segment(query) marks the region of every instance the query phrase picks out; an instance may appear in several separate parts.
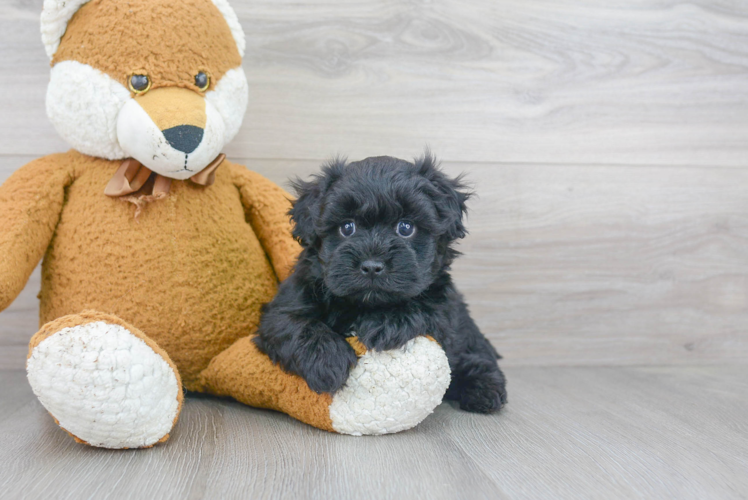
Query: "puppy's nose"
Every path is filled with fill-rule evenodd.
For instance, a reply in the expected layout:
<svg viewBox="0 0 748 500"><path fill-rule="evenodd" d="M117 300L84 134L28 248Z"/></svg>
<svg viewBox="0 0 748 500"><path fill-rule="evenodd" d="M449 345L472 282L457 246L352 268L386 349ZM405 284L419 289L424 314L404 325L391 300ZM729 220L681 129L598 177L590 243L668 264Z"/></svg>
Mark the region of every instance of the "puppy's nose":
<svg viewBox="0 0 748 500"><path fill-rule="evenodd" d="M384 265L382 262L370 260L367 260L361 264L361 270L363 274L373 277L382 273L384 269Z"/></svg>

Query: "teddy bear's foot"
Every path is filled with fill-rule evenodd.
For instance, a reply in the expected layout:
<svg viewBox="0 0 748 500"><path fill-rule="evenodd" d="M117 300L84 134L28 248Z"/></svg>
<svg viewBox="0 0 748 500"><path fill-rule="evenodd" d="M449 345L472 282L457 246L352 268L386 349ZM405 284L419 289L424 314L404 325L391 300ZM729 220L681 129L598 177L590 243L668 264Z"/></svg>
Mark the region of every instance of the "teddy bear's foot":
<svg viewBox="0 0 748 500"><path fill-rule="evenodd" d="M61 427L78 441L94 446L108 448L134 448L147 447L165 441L179 414L183 398L178 371L164 351L144 334L114 316L89 311L76 315L65 316L45 325L31 340L27 362L28 379L35 394Z"/></svg>
<svg viewBox="0 0 748 500"><path fill-rule="evenodd" d="M446 355L437 342L425 337L417 337L399 349L378 352L368 351L354 338L348 339L359 356L358 364L353 368L344 387L334 394L330 408L330 415L335 431L345 434L360 435L389 434L409 429L415 426L428 416L441 402L450 382L450 369Z"/></svg>
<svg viewBox="0 0 748 500"><path fill-rule="evenodd" d="M369 352L352 337L349 341L359 356L358 363L351 372L345 386L333 395L314 393L302 378L285 372L259 351L250 337L241 339L214 359L201 376L203 390L212 394L230 396L249 405L282 411L297 419L325 430L354 435L368 435L394 433L414 427L430 414L441 401L450 382L450 369L446 355L438 343L420 336L396 351Z"/></svg>

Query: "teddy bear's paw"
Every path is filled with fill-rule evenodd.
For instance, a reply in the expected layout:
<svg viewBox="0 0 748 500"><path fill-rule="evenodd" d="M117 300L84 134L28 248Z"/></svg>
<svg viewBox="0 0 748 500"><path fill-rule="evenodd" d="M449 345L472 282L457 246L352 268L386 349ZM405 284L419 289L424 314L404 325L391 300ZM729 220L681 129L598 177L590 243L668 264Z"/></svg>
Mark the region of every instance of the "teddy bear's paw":
<svg viewBox="0 0 748 500"><path fill-rule="evenodd" d="M122 326L101 321L61 329L38 344L33 350L27 362L28 379L36 396L63 428L79 440L94 446L108 448L130 448L147 447L166 439L179 412L181 390L174 371L167 362L141 339Z"/></svg>
<svg viewBox="0 0 748 500"><path fill-rule="evenodd" d="M418 337L408 342L403 348L389 351L369 351L359 358L358 364L352 370L345 386L334 394L330 408L330 414L333 428L340 433L356 435L368 435L394 433L412 428L432 413L441 401L450 383L450 370L446 354L437 343L424 337Z"/></svg>

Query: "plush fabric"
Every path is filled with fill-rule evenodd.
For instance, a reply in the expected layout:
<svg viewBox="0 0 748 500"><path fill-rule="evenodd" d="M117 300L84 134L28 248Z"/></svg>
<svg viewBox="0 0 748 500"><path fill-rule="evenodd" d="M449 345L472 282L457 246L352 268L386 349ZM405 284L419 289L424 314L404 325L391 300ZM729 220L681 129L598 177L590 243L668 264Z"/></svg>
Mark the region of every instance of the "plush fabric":
<svg viewBox="0 0 748 500"><path fill-rule="evenodd" d="M348 342L354 349L359 359L343 389L332 395L326 393L316 394L300 376L287 374L279 370L264 353L260 352L251 337L245 337L214 358L200 376L201 389L212 394L231 397L251 406L278 410L320 429L358 436L394 433L414 427L433 411L440 402L449 384L449 363L443 350L432 338L418 337L399 350L379 352L368 351L356 337L349 337Z"/></svg>
<svg viewBox="0 0 748 500"><path fill-rule="evenodd" d="M215 358L201 375L201 389L213 394L231 397L250 406L279 410L295 418L325 430L354 435L377 435L397 432L414 427L433 411L440 402L450 382L450 370L445 352L432 338L418 337L399 350L379 352L368 351L355 336L347 339L359 359L343 389L332 395L326 393L318 394L311 390L302 378L282 372L260 351L250 337L244 337Z"/></svg>
<svg viewBox="0 0 748 500"><path fill-rule="evenodd" d="M215 86L214 90L208 91L205 96L206 100L216 108L223 119L225 132L224 143L230 142L237 134L241 126L244 115L248 105L248 83L243 69L239 67L228 71Z"/></svg>
<svg viewBox="0 0 748 500"><path fill-rule="evenodd" d="M436 408L441 401L450 383L450 367L445 351L431 338L421 336L413 339L399 349L384 351L367 351L364 345L356 338L348 338L358 357L358 363L351 371L345 385L334 394L329 409L333 429L340 433L355 435L379 435L399 432L414 427Z"/></svg>
<svg viewBox="0 0 748 500"><path fill-rule="evenodd" d="M39 259L44 256L39 324L90 309L115 315L143 330L172 356L187 388L192 388L197 374L220 352L257 327L261 304L269 301L276 291L278 279L286 278L299 250L291 235L287 214L290 196L264 177L224 160L213 185L205 188L186 181L173 181L169 198L148 204L138 219L134 219L135 205L102 194L121 162L91 157L72 151L36 160L14 173L0 190L0 251L5 257L0 260L0 308L6 308L20 292Z"/></svg>
<svg viewBox="0 0 748 500"><path fill-rule="evenodd" d="M0 188L0 264L0 310L5 309L22 290L31 273L47 250L65 200L65 189L72 183L74 176L74 164L62 161L65 155L52 155L33 161L13 174Z"/></svg>
<svg viewBox="0 0 748 500"><path fill-rule="evenodd" d="M63 61L52 68L46 98L46 109L48 117L58 133L71 146L83 153L108 159L123 159L128 156L122 148L117 138L117 123L120 110L131 98L130 91L122 84L96 69L76 61Z"/></svg>
<svg viewBox="0 0 748 500"><path fill-rule="evenodd" d="M100 447L112 448L149 447L168 439L171 428L176 424L183 402L183 392L178 370L165 351L140 331L116 317L94 311L85 311L80 314L62 317L45 325L31 340L27 362L30 382L35 393L43 404L55 417L56 422L79 442ZM89 411L79 411L84 407Z"/></svg>
<svg viewBox="0 0 748 500"><path fill-rule="evenodd" d="M211 161L237 133L247 106L248 85L241 64L241 51L232 33L241 31L236 16L224 0L186 0L178 2L163 0L93 0L84 4L75 14L69 14L73 1L47 0L43 17L43 34L53 29L44 23L44 19L57 19L61 24L67 14L72 15L52 60L53 65L47 99L47 112L58 133L75 149L86 154L112 159L135 157L144 163L147 151L160 143L161 133L173 119L179 121L185 110L177 114L163 113L152 116L145 110L150 102L167 92L151 92L168 90L171 95L180 95L182 100L206 97L186 115L208 114L205 140L189 159L191 169L198 162ZM151 91L136 98L143 103L142 107L134 102L127 82L133 74L146 74L152 82ZM167 169L185 159L183 154L163 146L153 158L161 158L161 163L168 163ZM195 75L202 70L211 78L209 88L203 93L195 84ZM47 13L47 4L56 6L57 17ZM178 94L179 87L191 91ZM151 169L158 170L158 165L151 165Z"/></svg>
<svg viewBox="0 0 748 500"><path fill-rule="evenodd" d="M129 156L136 159L157 173L177 179L185 179L192 176L216 157L224 146L225 130L224 121L216 108L206 99L192 91L176 87L151 89L147 94L130 99L121 109L117 121L117 136L119 144ZM188 154L173 147L169 141L165 140L164 131L180 125L193 126L199 130L200 144ZM164 108L172 110L160 112Z"/></svg>
<svg viewBox="0 0 748 500"><path fill-rule="evenodd" d="M45 46L45 51L51 60L60 46L60 40L66 30L70 20L80 7L91 0L44 0L44 7L41 19L41 26L42 40ZM245 47L245 36L237 16L226 0L212 0L212 3L216 6L223 16L230 29L240 55L244 57Z"/></svg>
<svg viewBox="0 0 748 500"><path fill-rule="evenodd" d="M80 8L71 18L52 60L53 65L63 61L74 60L97 69L126 86L128 76L135 74L147 74L152 80L153 88L175 86L198 90L193 79L198 71L205 71L211 78L211 91L226 72L241 65L241 56L229 26L220 11L213 3L199 0L92 0ZM159 43L146 43L155 40ZM128 29L122 29L123 23Z"/></svg>
<svg viewBox="0 0 748 500"><path fill-rule="evenodd" d="M91 0L44 0L44 7L41 16L41 37L44 44L46 53L51 60L60 45L60 39L65 32L68 23L79 8Z"/></svg>
<svg viewBox="0 0 748 500"><path fill-rule="evenodd" d="M258 324L261 304L269 301L276 291L278 278L285 278L299 250L296 242L290 237L289 195L263 177L225 160L217 171L214 185L203 188L188 181L173 181L168 198L148 204L138 218L133 217L136 207L125 201L104 196L104 189L121 162L89 157L73 151L33 162L12 175L2 192L11 212L1 223L15 230L0 232L0 245L14 246L7 254L25 262L11 267L3 276L13 273L14 295L19 292L39 257L46 252L42 270L41 323L88 309L114 314L145 332L169 353L179 369L186 387L191 390L198 374L218 354L240 338L249 334ZM27 207L21 206L18 197L8 191L17 185L26 192ZM7 237L13 233L29 242L22 246ZM62 204L66 189L68 197L63 211Z"/></svg>
<svg viewBox="0 0 748 500"><path fill-rule="evenodd" d="M324 430L334 431L329 409L333 398L328 394L318 394L310 390L304 380L295 375L288 375L272 363L268 357L259 351L249 336L239 340L232 346L213 359L201 376L200 390L217 395L232 397L241 402L255 407L279 410L297 419Z"/></svg>

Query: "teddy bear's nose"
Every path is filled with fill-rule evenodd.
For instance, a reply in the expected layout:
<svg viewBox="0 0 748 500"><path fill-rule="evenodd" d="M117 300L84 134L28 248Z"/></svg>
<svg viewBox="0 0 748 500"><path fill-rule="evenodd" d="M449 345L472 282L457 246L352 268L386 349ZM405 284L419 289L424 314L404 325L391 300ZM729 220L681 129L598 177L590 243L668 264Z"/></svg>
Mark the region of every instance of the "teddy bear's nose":
<svg viewBox="0 0 748 500"><path fill-rule="evenodd" d="M186 154L192 153L198 147L202 140L204 132L203 128L190 125L179 125L162 131L165 138L172 147Z"/></svg>

